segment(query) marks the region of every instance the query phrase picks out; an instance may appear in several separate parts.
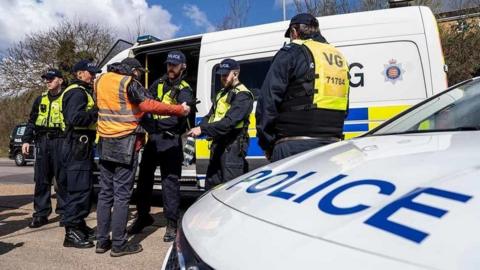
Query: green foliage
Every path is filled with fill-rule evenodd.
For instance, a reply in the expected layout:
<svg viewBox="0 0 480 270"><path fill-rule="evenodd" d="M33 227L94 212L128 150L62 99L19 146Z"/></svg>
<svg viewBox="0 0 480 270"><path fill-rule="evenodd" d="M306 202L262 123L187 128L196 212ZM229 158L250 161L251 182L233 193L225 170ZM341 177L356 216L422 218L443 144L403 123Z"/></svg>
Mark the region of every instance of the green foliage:
<svg viewBox="0 0 480 270"><path fill-rule="evenodd" d="M448 77L449 85L455 84L472 77L472 74L476 72L480 67L480 55L479 51L480 45L480 37L478 21L461 21L457 24L454 24L450 27L444 27L440 29L440 35L446 63L448 66Z"/></svg>

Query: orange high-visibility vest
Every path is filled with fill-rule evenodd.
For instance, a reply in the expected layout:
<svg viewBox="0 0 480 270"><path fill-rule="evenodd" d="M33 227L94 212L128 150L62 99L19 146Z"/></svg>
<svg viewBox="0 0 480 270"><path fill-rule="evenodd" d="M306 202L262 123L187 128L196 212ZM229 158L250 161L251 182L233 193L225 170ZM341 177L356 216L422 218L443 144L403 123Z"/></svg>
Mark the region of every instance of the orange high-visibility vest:
<svg viewBox="0 0 480 270"><path fill-rule="evenodd" d="M140 111L138 105L130 102L127 95L127 88L133 77L119 74L112 72L108 72L97 79L95 86L95 93L98 110L98 114L97 131L100 137L106 137L110 138L121 137L133 133L138 127L140 120L144 113Z"/></svg>

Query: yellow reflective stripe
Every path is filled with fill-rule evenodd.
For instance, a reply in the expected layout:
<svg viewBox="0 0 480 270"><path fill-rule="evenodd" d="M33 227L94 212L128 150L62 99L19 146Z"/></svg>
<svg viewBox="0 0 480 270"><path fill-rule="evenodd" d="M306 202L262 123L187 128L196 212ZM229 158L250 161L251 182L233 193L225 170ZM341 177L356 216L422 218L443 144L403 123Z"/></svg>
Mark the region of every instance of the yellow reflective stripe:
<svg viewBox="0 0 480 270"><path fill-rule="evenodd" d="M127 96L125 90L127 79L128 81L130 77L128 76L124 76L121 80L118 94L120 107L120 111L125 112L127 111Z"/></svg>
<svg viewBox="0 0 480 270"><path fill-rule="evenodd" d="M135 116L129 115L111 115L99 114L98 119L98 121L102 121L119 122L123 123L134 122L139 122L139 118L138 120Z"/></svg>
<svg viewBox="0 0 480 270"><path fill-rule="evenodd" d="M368 120L371 121L383 121L387 120L405 110L411 106L409 105L400 105L396 106L389 106L373 107L369 107L368 110Z"/></svg>

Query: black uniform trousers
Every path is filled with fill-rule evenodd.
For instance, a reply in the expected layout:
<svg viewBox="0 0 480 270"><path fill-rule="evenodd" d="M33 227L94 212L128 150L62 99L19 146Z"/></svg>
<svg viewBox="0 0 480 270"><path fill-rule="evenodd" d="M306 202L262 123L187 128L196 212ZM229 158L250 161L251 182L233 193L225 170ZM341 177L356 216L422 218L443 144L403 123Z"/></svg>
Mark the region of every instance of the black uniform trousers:
<svg viewBox="0 0 480 270"><path fill-rule="evenodd" d="M162 195L164 214L167 219L176 222L179 217L180 193L180 187L179 180L181 177L183 157L183 151L181 143L166 149L158 151L156 140L149 140L145 146L140 164L139 179L136 191L138 217L141 218L149 214L152 202L152 196L154 180L154 174L158 164L160 167L162 186Z"/></svg>
<svg viewBox="0 0 480 270"><path fill-rule="evenodd" d="M121 247L127 242L128 238L126 230L128 219L129 202L132 194L138 160L138 150L133 153L133 161L129 165L110 161L100 160L100 177L99 181L101 190L98 195L97 212L97 240L103 244L110 239L109 234L111 228L112 236L112 245L116 247Z"/></svg>
<svg viewBox="0 0 480 270"><path fill-rule="evenodd" d="M245 159L248 147L248 139L240 135L232 141L231 140L221 141L213 141L210 150L211 152L209 164L207 169L205 186L206 190L209 190L215 186L233 179L247 172L248 172L248 163Z"/></svg>
<svg viewBox="0 0 480 270"><path fill-rule="evenodd" d="M62 149L62 153L64 160L64 168L66 176L66 185L67 195L64 219L66 230L70 227L80 228L86 225L85 220L91 209L91 197L93 184L92 180L93 176L92 172L93 168L93 143L95 139L95 135L90 132L90 134L73 131L66 135Z"/></svg>
<svg viewBox="0 0 480 270"><path fill-rule="evenodd" d="M66 190L65 184L65 173L62 167L61 151L63 142L63 137L53 136L44 133L36 137L35 147L36 155L35 153L34 178L35 183L34 198L34 217L48 217L52 211L51 200L51 191L52 181L54 177L57 184L55 187L57 203L55 212L60 215L63 215L65 210Z"/></svg>
<svg viewBox="0 0 480 270"><path fill-rule="evenodd" d="M272 152L271 162L273 162L295 155L299 153L320 147L340 140L336 138L326 138L324 139L317 139L295 140L284 141L275 145Z"/></svg>

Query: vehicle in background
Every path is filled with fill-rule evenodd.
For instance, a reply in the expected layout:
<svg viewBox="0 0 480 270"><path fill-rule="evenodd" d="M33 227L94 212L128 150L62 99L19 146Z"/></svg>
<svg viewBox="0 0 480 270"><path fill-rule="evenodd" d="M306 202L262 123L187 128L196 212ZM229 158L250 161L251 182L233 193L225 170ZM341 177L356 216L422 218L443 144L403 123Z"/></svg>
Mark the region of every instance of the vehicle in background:
<svg viewBox="0 0 480 270"><path fill-rule="evenodd" d="M350 108L345 122L344 133L347 139L360 135L372 129L400 112L446 88L447 84L444 60L435 17L428 7L407 7L320 17L318 18L321 31L328 41L342 51L349 63L350 73ZM279 22L159 41L145 37L140 37L138 43L111 58L102 68L104 72L108 64L120 61L127 57L134 57L143 63L148 71L145 75L144 84L147 87L165 73L165 60L168 52L172 50L181 50L187 57L187 75L185 79L192 87L197 99L202 102L197 106L198 112L192 116L191 122L200 122L211 106L211 101L221 87L219 77L215 75L219 62L226 58L232 58L238 61L241 67L240 79L253 93L257 97L274 55L288 39L284 38L284 32L288 27L289 21ZM188 186L202 190L210 153L207 139L196 139L194 164L182 170L182 187ZM251 138L247 158L251 170L267 163L263 152L258 145L256 135L254 111L250 118L249 134Z"/></svg>
<svg viewBox="0 0 480 270"><path fill-rule="evenodd" d="M26 123L21 123L23 124L16 125L12 130L10 134L9 151L9 158L14 160L17 166L23 166L27 164L27 162L35 162L35 148L33 143L30 145L29 154L27 155L22 154L22 137L24 133L26 128Z"/></svg>

